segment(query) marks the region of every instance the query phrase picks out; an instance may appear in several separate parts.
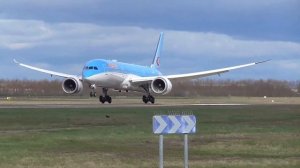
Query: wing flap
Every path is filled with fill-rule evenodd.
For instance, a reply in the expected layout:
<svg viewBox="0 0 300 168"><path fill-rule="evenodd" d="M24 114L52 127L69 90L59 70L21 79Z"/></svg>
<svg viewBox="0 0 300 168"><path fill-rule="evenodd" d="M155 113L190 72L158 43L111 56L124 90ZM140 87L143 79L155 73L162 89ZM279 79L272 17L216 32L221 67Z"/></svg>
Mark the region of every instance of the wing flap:
<svg viewBox="0 0 300 168"><path fill-rule="evenodd" d="M155 76L151 77L138 77L132 78L128 81L135 85L142 85L143 84L152 82L154 79L158 77L159 76Z"/></svg>

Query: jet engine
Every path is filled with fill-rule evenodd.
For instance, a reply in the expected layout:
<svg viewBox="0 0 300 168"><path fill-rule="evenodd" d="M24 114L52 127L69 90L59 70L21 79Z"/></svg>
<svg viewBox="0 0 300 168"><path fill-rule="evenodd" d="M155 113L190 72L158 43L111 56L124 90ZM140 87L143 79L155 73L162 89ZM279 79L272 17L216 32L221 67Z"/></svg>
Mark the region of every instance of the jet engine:
<svg viewBox="0 0 300 168"><path fill-rule="evenodd" d="M153 92L158 94L162 94L164 95L169 93L172 89L172 84L169 79L162 77L157 77L157 78L153 80L151 84L151 88Z"/></svg>
<svg viewBox="0 0 300 168"><path fill-rule="evenodd" d="M62 84L62 87L65 93L70 94L78 93L82 91L83 89L83 85L81 81L77 78L68 78L64 80Z"/></svg>

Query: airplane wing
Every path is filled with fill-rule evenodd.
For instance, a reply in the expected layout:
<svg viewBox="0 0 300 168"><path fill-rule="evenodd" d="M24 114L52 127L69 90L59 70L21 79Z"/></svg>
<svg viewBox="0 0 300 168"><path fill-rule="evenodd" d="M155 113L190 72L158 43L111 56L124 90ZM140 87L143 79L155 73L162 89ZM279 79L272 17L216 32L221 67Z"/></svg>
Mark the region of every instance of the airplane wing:
<svg viewBox="0 0 300 168"><path fill-rule="evenodd" d="M170 80L181 80L192 79L196 79L208 76L217 75L228 72L232 70L238 69L255 65L269 61L271 60L266 60L264 61L257 62L246 64L245 64L234 66L218 69L213 70L203 71L191 73L182 74L172 75L162 76L167 78ZM150 82L151 81L158 77L159 76L156 76L152 77L146 77L134 78L130 80L133 83L141 84Z"/></svg>
<svg viewBox="0 0 300 168"><path fill-rule="evenodd" d="M228 72L232 70L243 68L255 65L269 61L271 60L266 60L264 61L257 62L246 64L240 65L228 67L219 69L204 71L192 73L183 74L173 75L169 75L165 77L169 79L171 80L182 79L195 79L204 77L209 76L216 75L220 75L220 74Z"/></svg>
<svg viewBox="0 0 300 168"><path fill-rule="evenodd" d="M23 67L33 70L44 73L49 74L52 76L57 76L67 78L74 78L74 77L78 78L78 76L74 75L67 74L53 71L39 68L29 65L18 62L15 58L13 61L17 64ZM80 79L82 78L80 77L79 77Z"/></svg>

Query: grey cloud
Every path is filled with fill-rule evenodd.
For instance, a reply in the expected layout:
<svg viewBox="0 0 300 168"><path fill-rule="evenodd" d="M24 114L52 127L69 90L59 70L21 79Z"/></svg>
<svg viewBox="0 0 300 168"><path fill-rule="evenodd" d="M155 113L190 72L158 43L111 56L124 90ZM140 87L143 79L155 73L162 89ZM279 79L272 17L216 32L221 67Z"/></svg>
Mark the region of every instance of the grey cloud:
<svg viewBox="0 0 300 168"><path fill-rule="evenodd" d="M24 62L46 68L63 72L76 74L80 73L81 67L87 60L96 58L115 59L121 61L135 63L145 65L149 65L152 59L160 30L143 28L134 26L103 26L95 24L85 23L45 23L44 21L32 20L2 20L0 22L6 24L0 24L0 37L6 37L1 39L0 48L0 53L2 61L5 65L12 64L12 66L4 66L12 72L15 71L15 65L11 63L14 57ZM175 31L165 30L165 45L163 50L162 63L162 71L168 74L187 72L217 68L267 59L284 60L298 60L300 53L300 43L281 41L265 41L240 39L224 34L201 32ZM271 67L267 72L262 66L262 74L271 75ZM240 71L249 75L256 76L252 71ZM23 74L15 73L15 77L25 76ZM287 70L284 63L279 67ZM27 74L38 74L27 71L23 71ZM278 73L277 77L287 77L285 76ZM26 31L29 25L31 30ZM26 44L34 44L30 46L26 46ZM287 66L291 62L285 62ZM4 71L3 66L0 70Z"/></svg>
<svg viewBox="0 0 300 168"><path fill-rule="evenodd" d="M0 25L0 30L4 33L0 35L4 37L1 41L0 46L14 50L19 49L36 47L63 48L81 49L98 48L111 52L111 54L144 54L153 51L159 31L154 29L145 29L137 27L105 26L101 26L93 24L83 23L59 23L47 24L42 21L6 20L0 20L0 23L5 23L5 27ZM198 32L174 31L170 31L166 30L165 51L173 55L186 55L189 57L193 57L197 55L205 55L209 54L218 57L254 57L267 56L280 57L283 55L296 56L300 55L300 43L281 41L261 41L238 39L225 34ZM6 29L9 27L14 27L13 30Z"/></svg>
<svg viewBox="0 0 300 168"><path fill-rule="evenodd" d="M190 1L172 0L160 1L146 0L142 1L138 0L119 1L111 0L97 0L77 1L65 0L61 1L57 0L51 1L27 0L29 1L16 0L0 2L0 11L2 11L3 15L9 18L24 19L32 19L43 20L47 22L75 22L96 23L100 25L123 26L133 26L156 29L181 30L204 32L215 32L250 39L255 39L292 41L300 41L299 33L300 27L300 9L299 11L300 2L296 0L247 0L243 1L235 0L226 0Z"/></svg>

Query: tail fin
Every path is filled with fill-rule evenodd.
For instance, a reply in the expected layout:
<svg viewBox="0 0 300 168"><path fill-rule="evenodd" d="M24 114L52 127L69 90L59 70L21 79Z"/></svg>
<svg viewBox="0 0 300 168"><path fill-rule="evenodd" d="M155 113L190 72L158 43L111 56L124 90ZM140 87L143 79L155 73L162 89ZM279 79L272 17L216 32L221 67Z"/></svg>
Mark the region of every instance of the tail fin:
<svg viewBox="0 0 300 168"><path fill-rule="evenodd" d="M160 65L160 58L161 52L163 45L163 38L164 34L162 31L160 34L159 40L157 44L155 55L152 62L151 67L152 68L158 68Z"/></svg>

